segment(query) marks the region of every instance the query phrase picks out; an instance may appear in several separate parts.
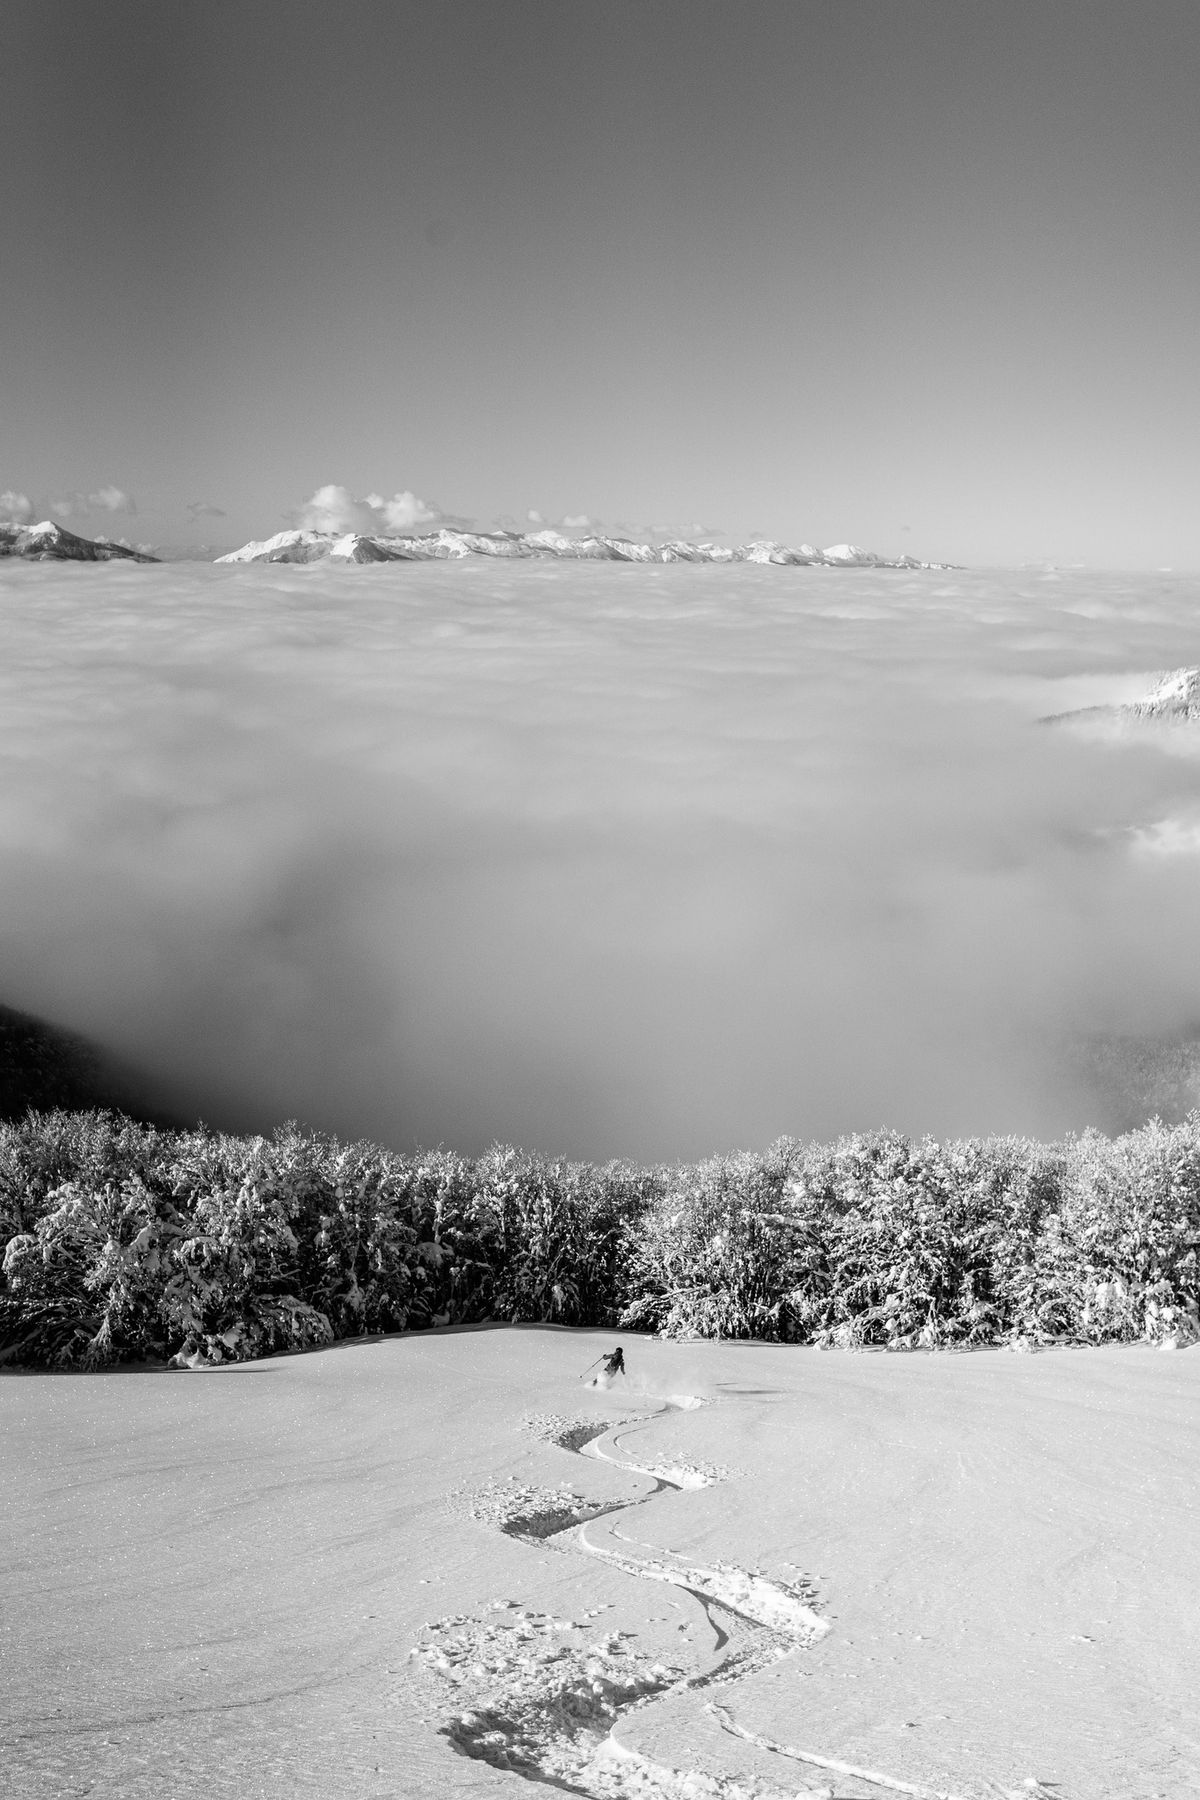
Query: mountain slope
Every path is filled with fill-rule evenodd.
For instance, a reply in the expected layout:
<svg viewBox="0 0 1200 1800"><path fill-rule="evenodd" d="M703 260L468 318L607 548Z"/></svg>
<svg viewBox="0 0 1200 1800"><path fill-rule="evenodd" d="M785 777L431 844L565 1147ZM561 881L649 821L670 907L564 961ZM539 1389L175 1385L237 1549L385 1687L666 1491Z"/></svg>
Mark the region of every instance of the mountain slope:
<svg viewBox="0 0 1200 1800"><path fill-rule="evenodd" d="M0 556L15 556L34 561L104 561L121 559L154 564L161 559L145 552L105 540L89 540L67 530L53 521L47 520L35 526L27 527L0 524Z"/></svg>
<svg viewBox="0 0 1200 1800"><path fill-rule="evenodd" d="M85 1039L37 1017L0 1005L0 1119L20 1119L30 1107L39 1111L113 1109L152 1124L182 1124L163 1094L158 1093L153 1079L129 1067Z"/></svg>

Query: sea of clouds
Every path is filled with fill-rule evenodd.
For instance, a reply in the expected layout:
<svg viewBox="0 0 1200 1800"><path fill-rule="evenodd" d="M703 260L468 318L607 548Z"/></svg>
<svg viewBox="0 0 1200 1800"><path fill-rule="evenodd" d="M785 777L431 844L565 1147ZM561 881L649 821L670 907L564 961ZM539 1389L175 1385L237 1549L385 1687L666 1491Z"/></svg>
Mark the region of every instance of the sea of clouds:
<svg viewBox="0 0 1200 1800"><path fill-rule="evenodd" d="M375 567L11 565L0 571L0 1000L87 1033L154 1074L190 1112L242 1130L293 1118L343 1134L477 1150L495 1139L577 1156L674 1157L887 1124L935 1134L1027 1130L1047 1135L1113 1120L1074 1046L1093 1033L1180 1035L1200 1022L1200 769L1188 727L1126 735L1039 725L1042 715L1141 695L1155 672L1200 659L1199 583L1183 577L480 562Z"/></svg>

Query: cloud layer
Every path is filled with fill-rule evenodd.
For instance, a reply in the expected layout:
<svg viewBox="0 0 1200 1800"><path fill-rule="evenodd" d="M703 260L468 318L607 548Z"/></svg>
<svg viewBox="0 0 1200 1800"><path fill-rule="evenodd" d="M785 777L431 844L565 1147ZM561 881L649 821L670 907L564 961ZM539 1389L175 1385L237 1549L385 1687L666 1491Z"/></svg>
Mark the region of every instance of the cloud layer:
<svg viewBox="0 0 1200 1800"><path fill-rule="evenodd" d="M1148 675L1194 655L1194 589L1186 582L759 568L406 564L385 570L206 567L19 571L0 611L0 999L92 1033L170 1079L185 1102L213 1120L257 1129L292 1115L342 1133L479 1148L495 1137L576 1155L674 1156L889 1123L915 1131L1060 1130L1107 1121L1102 1097L1070 1054L1070 1040L1098 1032L1181 1033L1200 1022L1200 967L1194 955L1200 767L1186 732L1144 738L1039 726L1039 716L1143 691Z"/></svg>

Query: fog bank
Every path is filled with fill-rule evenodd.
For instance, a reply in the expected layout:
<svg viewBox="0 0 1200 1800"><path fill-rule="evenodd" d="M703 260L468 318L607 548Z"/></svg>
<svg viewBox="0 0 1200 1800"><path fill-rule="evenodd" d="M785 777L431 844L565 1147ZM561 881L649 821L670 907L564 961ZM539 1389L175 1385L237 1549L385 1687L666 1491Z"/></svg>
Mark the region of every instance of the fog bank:
<svg viewBox="0 0 1200 1800"><path fill-rule="evenodd" d="M1093 1032L1178 1035L1200 1022L1200 967L1193 951L1200 775L1186 732L1111 735L1038 725L1041 716L1142 693L1154 672L1199 660L1194 577L456 563L381 567L21 566L0 572L0 1002L55 1019L149 1069L193 1113L242 1129L291 1117L344 1134L478 1150L495 1138L577 1156L693 1157L718 1148L888 1124L937 1134L1111 1125L1112 1094L1093 1083L1068 1044Z"/></svg>

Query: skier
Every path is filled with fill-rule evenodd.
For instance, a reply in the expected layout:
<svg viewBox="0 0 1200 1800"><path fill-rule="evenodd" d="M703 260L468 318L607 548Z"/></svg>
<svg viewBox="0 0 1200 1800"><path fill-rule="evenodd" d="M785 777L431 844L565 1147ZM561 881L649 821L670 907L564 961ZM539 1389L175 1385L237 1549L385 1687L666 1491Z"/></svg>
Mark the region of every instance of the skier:
<svg viewBox="0 0 1200 1800"><path fill-rule="evenodd" d="M626 1375L623 1348L619 1346L611 1352L596 1361L601 1365L598 1373L592 1377L590 1384L597 1387L607 1387L617 1374ZM585 1380L596 1367L596 1362L579 1378Z"/></svg>

